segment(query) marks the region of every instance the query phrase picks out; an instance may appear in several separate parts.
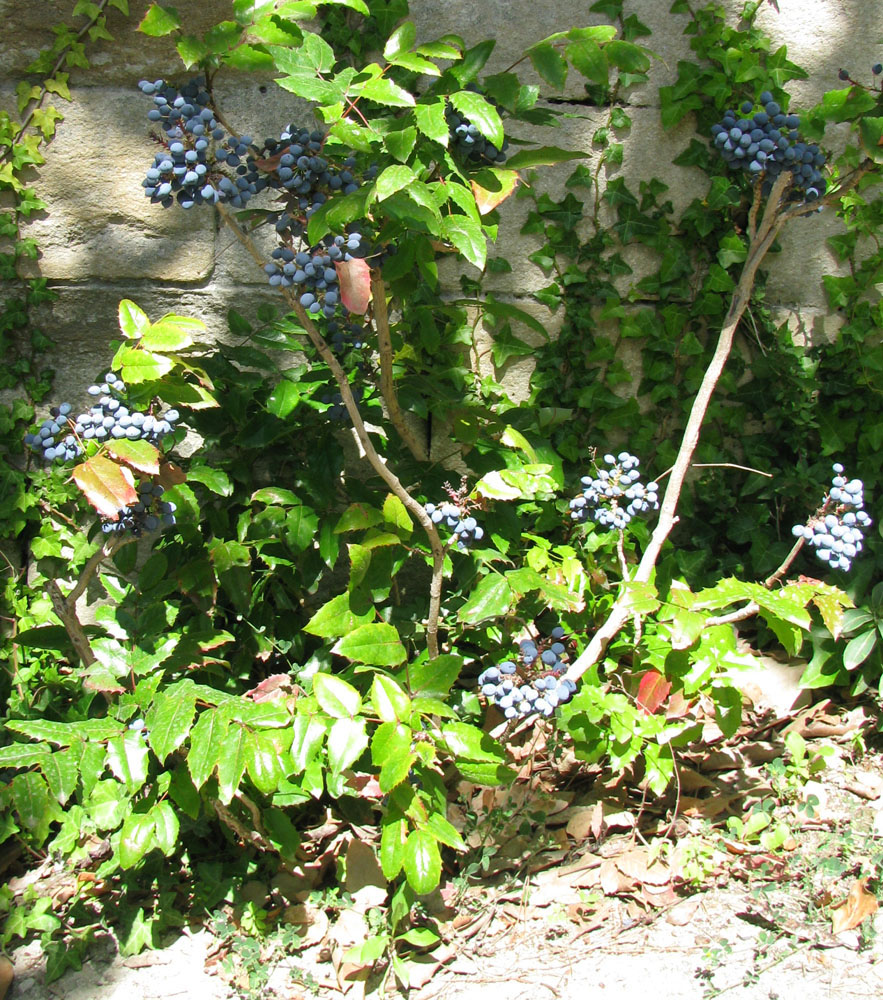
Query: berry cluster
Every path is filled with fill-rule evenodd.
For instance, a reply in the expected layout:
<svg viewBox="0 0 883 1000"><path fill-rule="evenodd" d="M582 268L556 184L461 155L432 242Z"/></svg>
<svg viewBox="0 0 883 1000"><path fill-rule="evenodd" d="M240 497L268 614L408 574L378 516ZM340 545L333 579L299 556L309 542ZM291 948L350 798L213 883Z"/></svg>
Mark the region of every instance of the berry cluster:
<svg viewBox="0 0 883 1000"><path fill-rule="evenodd" d="M271 285L287 288L296 285L303 289L299 303L312 314L317 314L321 311L327 319L335 315L340 299L339 279L335 264L349 261L356 257L366 256L360 233L355 232L347 236L328 237L319 246L296 252L287 246L278 247L271 252L272 261L264 267Z"/></svg>
<svg viewBox="0 0 883 1000"><path fill-rule="evenodd" d="M562 640L566 636L563 628L555 627L549 635L550 643L523 640L519 644L518 660L521 665L521 674L515 661L509 660L483 670L478 679L481 694L500 708L507 719L526 718L534 714L547 717L552 715L556 707L571 700L576 690L575 682L561 676L567 668L564 659L566 648ZM528 680L528 674L535 674Z"/></svg>
<svg viewBox="0 0 883 1000"><path fill-rule="evenodd" d="M365 347L367 340L365 329L360 323L332 320L326 324L326 337L331 348L337 353L342 354L352 349L359 349Z"/></svg>
<svg viewBox="0 0 883 1000"><path fill-rule="evenodd" d="M748 100L741 105L741 118L734 109L726 111L720 122L711 127L713 142L725 161L734 169L744 169L754 176L764 175L764 189L767 194L776 176L787 169L792 175L792 198L814 202L826 192L826 182L821 171L827 159L817 145L802 141L799 134L800 118L797 114L785 114L768 90L759 95L763 110L754 112L754 104Z"/></svg>
<svg viewBox="0 0 883 1000"><path fill-rule="evenodd" d="M596 477L588 476L581 477L583 492L569 503L571 518L580 523L585 522L591 516L600 526L623 530L636 514L659 509L658 486L654 481L645 486L640 482L639 459L624 451L617 456L609 454L604 456L604 460L611 468L598 470Z"/></svg>
<svg viewBox="0 0 883 1000"><path fill-rule="evenodd" d="M459 549L465 551L484 537L484 530L471 515L467 515L462 507L450 501L446 501L438 505L427 503L423 507L435 524L443 523L453 532L452 539L457 545Z"/></svg>
<svg viewBox="0 0 883 1000"><path fill-rule="evenodd" d="M179 418L178 410L170 409L160 416L132 409L125 400L126 385L119 376L109 371L101 383L88 386L89 396L98 397L97 402L89 410L72 418L72 405L66 402L50 410L51 417L44 421L36 434L30 433L25 436L25 443L36 451L42 451L45 461L61 463L72 460L84 454L83 441L90 440L103 441L109 439L145 440L154 443L173 431Z"/></svg>
<svg viewBox="0 0 883 1000"><path fill-rule="evenodd" d="M459 154L463 160L475 165L504 164L507 158L508 140L504 139L502 147L498 148L483 135L476 125L454 108L451 104L446 104L445 115L448 126L451 146L454 152Z"/></svg>
<svg viewBox="0 0 883 1000"><path fill-rule="evenodd" d="M833 465L832 486L815 515L804 525L796 525L791 529L794 536L805 540L815 551L817 558L832 568L847 571L851 568L851 560L863 549L864 531L873 521L864 509L863 484L859 479L847 480L843 475L844 467L838 463Z"/></svg>
<svg viewBox="0 0 883 1000"><path fill-rule="evenodd" d="M256 186L244 176L249 169L240 162L251 142L250 136L231 138L219 124L210 105L211 98L197 77L179 90L161 79L155 82L141 81L138 85L145 95L153 97L155 107L148 112L148 120L161 126L164 134L159 140L165 148L155 155L154 163L147 173L142 185L152 202L169 208L176 202L186 210L196 205L229 202L233 207L240 208L256 193ZM236 174L231 176L218 168L224 164L236 168ZM215 153L211 144L226 139L226 147Z"/></svg>
<svg viewBox="0 0 883 1000"><path fill-rule="evenodd" d="M169 526L175 524L174 512L176 508L174 503L160 500L165 490L161 485L147 482L138 485L138 501L131 505L122 507L116 520L103 520L101 526L103 532L107 534L129 532L135 537L139 537L145 532L150 532L159 528L161 524Z"/></svg>

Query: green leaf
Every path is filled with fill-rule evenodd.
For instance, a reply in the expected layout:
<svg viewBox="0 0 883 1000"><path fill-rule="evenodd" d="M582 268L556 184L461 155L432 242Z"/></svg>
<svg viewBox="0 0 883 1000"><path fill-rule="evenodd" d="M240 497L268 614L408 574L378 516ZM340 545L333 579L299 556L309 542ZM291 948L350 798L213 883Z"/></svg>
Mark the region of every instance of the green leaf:
<svg viewBox="0 0 883 1000"><path fill-rule="evenodd" d="M505 752L497 741L477 727L466 723L453 723L442 726L441 734L450 752L458 762L460 758L476 761L504 762L506 758Z"/></svg>
<svg viewBox="0 0 883 1000"><path fill-rule="evenodd" d="M4 747L0 747L0 768L17 768L26 767L39 762L51 753L46 746L35 746L19 743L15 743Z"/></svg>
<svg viewBox="0 0 883 1000"><path fill-rule="evenodd" d="M454 849L462 851L466 849L466 845L458 831L440 812L430 812L426 821L426 829L440 842Z"/></svg>
<svg viewBox="0 0 883 1000"><path fill-rule="evenodd" d="M116 829L131 806L121 784L114 780L99 780L95 785L85 805L90 816L99 831Z"/></svg>
<svg viewBox="0 0 883 1000"><path fill-rule="evenodd" d="M485 236L479 223L463 215L450 215L444 217L441 229L441 235L449 242L472 264L481 271L485 267L487 249Z"/></svg>
<svg viewBox="0 0 883 1000"><path fill-rule="evenodd" d="M714 701L716 722L726 738L732 737L738 729L742 719L742 698L738 689L728 684L715 684L712 688L712 697Z"/></svg>
<svg viewBox="0 0 883 1000"><path fill-rule="evenodd" d="M650 66L650 59L645 50L633 43L617 39L613 39L606 45L605 52L610 63L616 66L621 70L630 73L644 73Z"/></svg>
<svg viewBox="0 0 883 1000"><path fill-rule="evenodd" d="M396 722L405 720L410 716L411 706L411 700L405 691L390 677L377 673L374 678L371 691L371 702L381 722Z"/></svg>
<svg viewBox="0 0 883 1000"><path fill-rule="evenodd" d="M391 34L383 49L383 57L388 61L394 60L400 53L409 51L413 47L416 40L416 28L413 22L405 21Z"/></svg>
<svg viewBox="0 0 883 1000"><path fill-rule="evenodd" d="M283 378L275 387L267 400L267 409L272 415L284 420L299 404L301 397L301 392L297 385L291 381Z"/></svg>
<svg viewBox="0 0 883 1000"><path fill-rule="evenodd" d="M129 339L139 339L151 324L147 314L131 300L124 299L119 302L118 317L120 329L124 336Z"/></svg>
<svg viewBox="0 0 883 1000"><path fill-rule="evenodd" d="M80 754L78 748L70 748L66 750L57 751L41 759L39 763L52 795L60 805L64 805L73 793L76 788L79 776L79 760Z"/></svg>
<svg viewBox="0 0 883 1000"><path fill-rule="evenodd" d="M516 776L516 772L507 766L489 761L457 760L456 765L458 770L464 779L475 784L489 787L511 783Z"/></svg>
<svg viewBox="0 0 883 1000"><path fill-rule="evenodd" d="M294 766L298 773L303 771L311 764L323 742L326 732L326 726L324 722L314 717L306 715L297 715L292 726L293 736L291 748L291 755Z"/></svg>
<svg viewBox="0 0 883 1000"><path fill-rule="evenodd" d="M533 149L520 151L509 158L506 163L506 167L514 170L554 164L571 160L585 158L587 154L583 151L573 150L567 150L553 146L546 146Z"/></svg>
<svg viewBox="0 0 883 1000"><path fill-rule="evenodd" d="M316 673L313 678L313 691L319 704L326 713L334 718L353 717L360 712L362 705L361 695L351 684L336 675L321 673Z"/></svg>
<svg viewBox="0 0 883 1000"><path fill-rule="evenodd" d="M265 795L269 795L276 791L281 780L285 777L281 763L275 734L257 732L252 734L245 747L246 767L250 779L257 789Z"/></svg>
<svg viewBox="0 0 883 1000"><path fill-rule="evenodd" d="M568 67L566 61L553 45L543 42L528 49L527 54L538 74L551 85L560 91L565 87Z"/></svg>
<svg viewBox="0 0 883 1000"><path fill-rule="evenodd" d="M850 640L845 647L843 654L843 665L848 670L853 670L866 660L874 648L877 642L877 634L875 629L871 629Z"/></svg>
<svg viewBox="0 0 883 1000"><path fill-rule="evenodd" d="M208 780L218 763L229 723L226 711L213 708L208 708L201 713L191 733L190 747L187 757L187 763L194 785L198 790Z"/></svg>
<svg viewBox="0 0 883 1000"><path fill-rule="evenodd" d="M404 534L409 535L413 532L413 523L409 514L403 502L391 492L386 498L383 505L383 517L387 524L391 524Z"/></svg>
<svg viewBox="0 0 883 1000"><path fill-rule="evenodd" d="M511 587L505 578L496 574L490 574L481 579L467 601L458 612L458 619L465 624L475 624L488 619L500 617L508 613L513 597Z"/></svg>
<svg viewBox="0 0 883 1000"><path fill-rule="evenodd" d="M404 817L398 817L392 818L388 815L383 818L381 834L380 857L381 868L384 875L388 880L394 879L400 872L404 863L405 847L408 835L408 823Z"/></svg>
<svg viewBox="0 0 883 1000"><path fill-rule="evenodd" d="M329 731L326 746L329 766L333 774L339 774L355 762L368 745L365 719L338 718L334 723Z"/></svg>
<svg viewBox="0 0 883 1000"><path fill-rule="evenodd" d="M225 471L205 465L196 465L188 468L187 475L188 482L199 482L217 495L227 497L231 496L233 492L233 483Z"/></svg>
<svg viewBox="0 0 883 1000"><path fill-rule="evenodd" d="M108 453L138 471L151 475L159 474L159 451L155 446L144 440L131 440L123 438L106 441L105 446Z"/></svg>
<svg viewBox="0 0 883 1000"><path fill-rule="evenodd" d="M409 688L413 695L431 698L446 698L452 686L459 676L463 665L462 657L452 654L443 654L435 658L408 666L400 678Z"/></svg>
<svg viewBox="0 0 883 1000"><path fill-rule="evenodd" d="M194 342L190 331L194 329L204 329L205 324L198 320L168 314L146 329L143 333L141 347L146 350L162 352L173 352L183 350L192 346Z"/></svg>
<svg viewBox="0 0 883 1000"><path fill-rule="evenodd" d="M432 892L439 885L441 870L441 860L437 842L433 835L425 830L414 830L408 836L404 849L403 865L408 883L419 896Z"/></svg>
<svg viewBox="0 0 883 1000"><path fill-rule="evenodd" d="M222 744L218 760L218 796L221 802L225 805L229 804L238 789L242 779L246 764L246 747L250 739L251 735L244 727L237 723L233 723L229 728Z"/></svg>
<svg viewBox="0 0 883 1000"><path fill-rule="evenodd" d="M155 827L153 818L147 814L130 814L126 819L121 830L118 850L120 865L123 869L131 868L139 862L155 845Z"/></svg>
<svg viewBox="0 0 883 1000"><path fill-rule="evenodd" d="M302 505L296 505L291 508L286 517L285 524L285 540L294 550L300 552L305 550L311 546L318 528L318 516L312 508Z"/></svg>
<svg viewBox="0 0 883 1000"><path fill-rule="evenodd" d="M498 149L502 147L505 138L502 121L494 106L479 94L468 90L464 90L450 94L449 98L453 106L473 123L485 138L494 144Z"/></svg>
<svg viewBox="0 0 883 1000"><path fill-rule="evenodd" d="M13 778L11 785L12 799L22 825L32 833L36 833L42 826L47 825L47 819L50 803L49 789L42 775L35 771L28 771Z"/></svg>
<svg viewBox="0 0 883 1000"><path fill-rule="evenodd" d="M149 8L139 25L137 30L151 37L160 37L171 33L181 27L181 22L176 8L169 6L164 6L154 3Z"/></svg>
<svg viewBox="0 0 883 1000"><path fill-rule="evenodd" d="M361 96L382 105L396 107L409 107L415 105L415 97L386 77L379 77L372 80L361 89Z"/></svg>
<svg viewBox="0 0 883 1000"><path fill-rule="evenodd" d="M102 719L84 720L73 723L63 723L40 719L24 721L11 720L5 724L7 729L24 734L36 740L42 740L62 746L70 746L82 739L102 740L112 736L119 735L126 726L114 719L106 718Z"/></svg>
<svg viewBox="0 0 883 1000"><path fill-rule="evenodd" d="M566 57L578 72L591 81L600 84L607 84L609 77L609 65L606 55L597 42L591 39L584 39L571 42L565 49Z"/></svg>
<svg viewBox="0 0 883 1000"><path fill-rule="evenodd" d="M375 618L374 608L362 614L353 611L350 606L351 596L350 592L344 592L329 601L318 610L304 627L304 631L312 635L327 638L338 638L352 632L361 625L368 624Z"/></svg>
<svg viewBox="0 0 883 1000"><path fill-rule="evenodd" d="M386 623L373 623L360 626L340 640L334 647L333 652L354 661L376 666L395 666L405 661L406 653L395 627Z"/></svg>
<svg viewBox="0 0 883 1000"><path fill-rule="evenodd" d="M449 128L445 114L445 100L440 98L429 104L419 103L415 105L414 112L415 119L418 130L429 138L447 147L449 140Z"/></svg>
<svg viewBox="0 0 883 1000"><path fill-rule="evenodd" d="M129 792L134 792L141 788L147 777L148 748L140 731L128 731L123 735L109 740L107 746L107 765L118 780L126 785Z"/></svg>
<svg viewBox="0 0 883 1000"><path fill-rule="evenodd" d="M389 761L407 755L411 750L413 734L409 727L393 721L381 723L375 731L371 739L371 749L372 761L376 767L381 767Z"/></svg>
<svg viewBox="0 0 883 1000"><path fill-rule="evenodd" d="M375 182L376 200L382 201L401 189L405 188L416 180L414 173L409 167L399 164L394 164L384 169Z"/></svg>
<svg viewBox="0 0 883 1000"><path fill-rule="evenodd" d="M859 121L859 126L862 143L868 154L876 161L883 161L883 117L872 117L865 115Z"/></svg>
<svg viewBox="0 0 883 1000"><path fill-rule="evenodd" d="M153 821L156 846L168 857L172 854L177 846L180 824L176 813L170 802L165 800L155 804L149 811L148 816Z"/></svg>
<svg viewBox="0 0 883 1000"><path fill-rule="evenodd" d="M160 762L164 762L168 755L182 745L190 733L195 714L196 696L192 689L191 682L183 681L168 688L165 693L159 695L154 707L146 720L149 732L150 746Z"/></svg>

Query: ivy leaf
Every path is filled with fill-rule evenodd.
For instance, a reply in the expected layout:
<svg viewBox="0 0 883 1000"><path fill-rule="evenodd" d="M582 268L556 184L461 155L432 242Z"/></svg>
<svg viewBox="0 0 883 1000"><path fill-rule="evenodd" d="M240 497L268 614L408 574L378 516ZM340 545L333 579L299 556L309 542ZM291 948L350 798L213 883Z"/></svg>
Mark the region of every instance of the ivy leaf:
<svg viewBox="0 0 883 1000"><path fill-rule="evenodd" d="M171 33L181 27L181 22L176 8L172 6L165 6L154 3L148 9L137 30L151 37L160 37Z"/></svg>
<svg viewBox="0 0 883 1000"><path fill-rule="evenodd" d="M437 842L433 835L428 830L414 830L409 834L404 848L403 865L408 883L419 896L432 892L439 885L441 870L441 860Z"/></svg>
<svg viewBox="0 0 883 1000"><path fill-rule="evenodd" d="M359 258L354 258L348 261L336 262L335 266L340 286L340 295L343 306L351 312L360 315L364 315L371 300L371 272L367 261Z"/></svg>
<svg viewBox="0 0 883 1000"><path fill-rule="evenodd" d="M142 440L114 439L106 442L105 447L110 454L126 463L137 471L153 475L159 474L159 450L147 441Z"/></svg>
<svg viewBox="0 0 883 1000"><path fill-rule="evenodd" d="M104 457L97 455L74 468L72 472L73 479L90 504L102 515L112 520L117 520L121 508L137 502L137 496L131 471Z"/></svg>

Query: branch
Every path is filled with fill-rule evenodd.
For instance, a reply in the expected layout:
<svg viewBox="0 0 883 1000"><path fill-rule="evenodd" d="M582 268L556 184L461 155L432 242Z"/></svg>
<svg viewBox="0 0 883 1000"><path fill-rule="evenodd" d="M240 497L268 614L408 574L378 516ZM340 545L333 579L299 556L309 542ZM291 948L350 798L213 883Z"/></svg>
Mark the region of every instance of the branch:
<svg viewBox="0 0 883 1000"><path fill-rule="evenodd" d="M88 666L97 661L74 609L63 596L57 582L53 579L47 581L46 588L55 614L61 621L70 639L76 653L83 666Z"/></svg>
<svg viewBox="0 0 883 1000"><path fill-rule="evenodd" d="M435 525L421 504L412 497L373 446L352 393L346 373L300 302L290 289L282 288L282 294L315 348L332 373L338 385L344 405L352 422L356 435L368 462L374 470L419 522L427 535L432 555L432 575L430 587L430 601L426 624L427 646L430 658L438 657L438 625L441 603L441 589L444 565L444 550ZM223 220L246 249L263 272L265 260L249 235L243 231L228 208L220 203L215 206Z"/></svg>
<svg viewBox="0 0 883 1000"><path fill-rule="evenodd" d="M785 220L776 212L781 198L791 178L784 172L777 179L770 193L767 206L757 230L756 240L751 243L741 277L735 290L713 355L693 403L681 443L661 505L658 522L649 544L633 577L634 582L648 582L651 578L662 547L677 520L676 511L684 481L699 440L700 431L709 404L732 348L735 332L749 302L758 267L775 240ZM595 663L599 661L611 640L620 631L630 615L631 594L625 590L616 600L606 620L593 637L588 646L569 668L566 676L575 682Z"/></svg>
<svg viewBox="0 0 883 1000"><path fill-rule="evenodd" d="M393 382L392 369L392 351L386 299L386 287L378 268L371 268L371 283L373 316L376 330L381 374L381 392L386 404L390 421L413 456L417 461L426 462L430 459L424 444L419 441L406 421L400 407Z"/></svg>

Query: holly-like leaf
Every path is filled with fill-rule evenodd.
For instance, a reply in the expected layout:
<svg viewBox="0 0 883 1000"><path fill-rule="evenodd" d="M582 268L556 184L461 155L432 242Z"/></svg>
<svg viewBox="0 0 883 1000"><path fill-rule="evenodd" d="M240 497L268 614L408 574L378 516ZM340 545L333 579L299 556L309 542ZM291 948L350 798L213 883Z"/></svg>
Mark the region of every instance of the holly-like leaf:
<svg viewBox="0 0 883 1000"><path fill-rule="evenodd" d="M313 679L313 690L320 705L327 714L336 718L353 717L359 713L362 705L361 695L351 684L336 675L321 673L316 673Z"/></svg>
<svg viewBox="0 0 883 1000"><path fill-rule="evenodd" d="M434 836L428 830L414 830L408 836L404 850L403 865L408 883L417 894L423 895L433 891L440 884L441 862L438 844Z"/></svg>
<svg viewBox="0 0 883 1000"><path fill-rule="evenodd" d="M335 263L340 287L340 294L342 305L352 313L364 315L371 300L371 280L370 267L365 259L354 258L348 261Z"/></svg>
<svg viewBox="0 0 883 1000"><path fill-rule="evenodd" d="M567 150L553 146L546 146L533 149L520 151L512 156L507 160L506 167L513 170L555 164L575 159L584 159L588 154L581 151Z"/></svg>
<svg viewBox="0 0 883 1000"><path fill-rule="evenodd" d="M513 596L511 587L505 578L496 574L489 574L482 579L458 613L460 621L467 624L476 624L487 619L500 617L508 612Z"/></svg>
<svg viewBox="0 0 883 1000"><path fill-rule="evenodd" d="M441 229L443 237L449 242L472 264L480 270L485 267L487 248L485 238L480 225L472 219L462 215L451 215L444 217Z"/></svg>
<svg viewBox="0 0 883 1000"><path fill-rule="evenodd" d="M395 666L405 661L406 653L395 627L386 623L373 623L361 626L341 639L335 646L333 651L354 661L376 666Z"/></svg>
<svg viewBox="0 0 883 1000"><path fill-rule="evenodd" d="M350 608L350 594L346 592L338 595L321 607L304 627L304 631L316 636L327 638L338 638L354 630L361 625L370 623L376 617L373 607L364 614L358 614Z"/></svg>
<svg viewBox="0 0 883 1000"><path fill-rule="evenodd" d="M654 670L648 670L642 676L639 685L636 702L647 714L654 714L668 696L672 684L661 674Z"/></svg>
<svg viewBox="0 0 883 1000"><path fill-rule="evenodd" d="M181 22L177 10L172 5L165 6L153 3L138 26L138 30L151 37L160 37L171 33L181 27Z"/></svg>
<svg viewBox="0 0 883 1000"><path fill-rule="evenodd" d="M388 814L383 821L381 836L380 858L381 868L385 877L390 880L396 877L402 869L404 860L405 846L408 835L408 824L406 818L399 816L394 818Z"/></svg>
<svg viewBox="0 0 883 1000"><path fill-rule="evenodd" d="M137 731L128 731L123 735L109 740L107 746L107 765L118 780L124 783L130 792L135 792L145 783L147 771L148 750L141 733Z"/></svg>
<svg viewBox="0 0 883 1000"><path fill-rule="evenodd" d="M119 302L118 317L120 329L124 336L129 339L139 339L145 330L149 328L150 322L148 315L136 304L130 300L124 299Z"/></svg>
<svg viewBox="0 0 883 1000"><path fill-rule="evenodd" d="M124 438L106 441L105 447L108 453L119 459L136 470L151 475L157 475L159 471L159 451L155 446L144 440L131 440Z"/></svg>
<svg viewBox="0 0 883 1000"><path fill-rule="evenodd" d="M177 845L180 823L172 805L169 801L163 800L152 807L148 814L154 825L154 833L156 845L166 856L170 856Z"/></svg>
<svg viewBox="0 0 883 1000"><path fill-rule="evenodd" d="M102 515L112 520L117 520L121 507L137 503L137 495L134 485L134 478L130 470L98 454L74 468L72 474L73 479L90 504Z"/></svg>
<svg viewBox="0 0 883 1000"><path fill-rule="evenodd" d="M368 737L366 731L365 719L338 718L329 730L326 746L329 766L333 774L339 774L346 768L350 767L365 749L368 745Z"/></svg>
<svg viewBox="0 0 883 1000"><path fill-rule="evenodd" d="M190 681L182 681L167 689L166 693L159 697L155 707L148 716L147 720L150 737L150 745L160 762L164 761L169 754L183 744L190 732L194 720L196 696Z"/></svg>
<svg viewBox="0 0 883 1000"><path fill-rule="evenodd" d="M127 817L120 832L119 849L119 861L122 868L131 868L141 860L155 845L154 833L155 827L153 818L147 814L132 814Z"/></svg>
<svg viewBox="0 0 883 1000"><path fill-rule="evenodd" d="M411 701L406 692L391 678L383 674L377 673L374 679L371 691L371 702L379 718L384 722L395 722L404 720L410 715Z"/></svg>
<svg viewBox="0 0 883 1000"><path fill-rule="evenodd" d="M480 214L485 215L497 207L511 195L520 181L520 178L516 171L508 169L490 168L489 172L495 176L499 182L499 188L495 190L490 190L483 187L474 180L470 181L476 205Z"/></svg>

